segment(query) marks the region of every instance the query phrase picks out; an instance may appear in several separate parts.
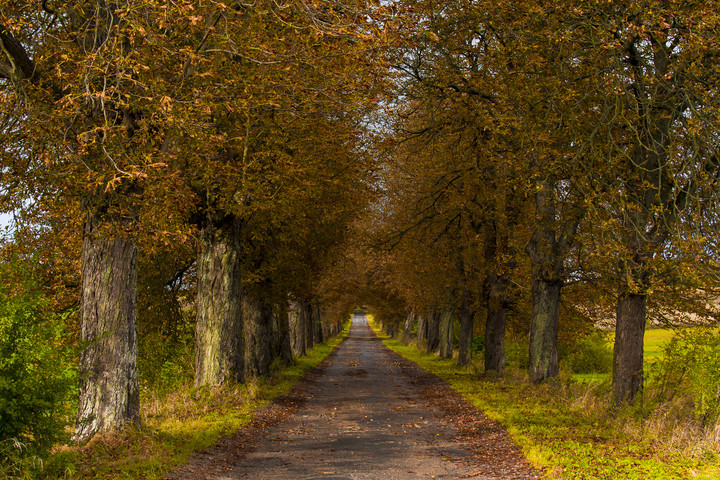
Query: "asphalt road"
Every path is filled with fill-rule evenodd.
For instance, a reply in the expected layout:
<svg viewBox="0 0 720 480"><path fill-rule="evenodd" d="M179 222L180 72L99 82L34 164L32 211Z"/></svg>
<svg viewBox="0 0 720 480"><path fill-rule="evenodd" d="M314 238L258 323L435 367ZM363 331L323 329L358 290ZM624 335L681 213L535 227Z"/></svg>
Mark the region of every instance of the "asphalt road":
<svg viewBox="0 0 720 480"><path fill-rule="evenodd" d="M170 477L180 479L202 478L218 480L254 479L345 480L455 479L459 478L492 479L506 478L521 479L539 478L538 473L531 469L502 429L451 392L445 384L387 349L372 332L364 315L355 314L349 335L333 354L321 372L310 380L297 402L291 402L288 414L268 414L269 420L259 420L258 425L225 440L217 451L209 450Z"/></svg>

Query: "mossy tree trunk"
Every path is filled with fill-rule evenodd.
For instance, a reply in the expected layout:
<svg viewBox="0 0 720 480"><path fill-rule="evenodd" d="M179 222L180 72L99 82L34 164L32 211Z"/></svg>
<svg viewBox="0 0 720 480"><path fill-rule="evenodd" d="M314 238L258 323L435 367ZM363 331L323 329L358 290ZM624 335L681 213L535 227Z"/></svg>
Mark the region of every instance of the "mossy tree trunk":
<svg viewBox="0 0 720 480"><path fill-rule="evenodd" d="M139 423L139 391L137 357L137 249L133 242L118 235L107 238L95 237L95 225L89 220L86 225L82 248L82 278L80 314L81 322L81 339L85 347L80 356L79 375L79 397L77 427L75 433L77 439L84 440L99 432L113 430L129 423Z"/></svg>
<svg viewBox="0 0 720 480"><path fill-rule="evenodd" d="M425 348L426 341L427 337L427 315L418 315L417 318L418 323L417 330L417 338L416 336L417 348L420 349Z"/></svg>
<svg viewBox="0 0 720 480"><path fill-rule="evenodd" d="M415 322L415 315L413 310L406 315L403 328L403 337L402 339L404 344L409 345L412 341L412 330L414 326Z"/></svg>
<svg viewBox="0 0 720 480"><path fill-rule="evenodd" d="M195 386L223 384L230 380L240 382L244 381L243 325L242 314L241 264L239 238L240 223L234 219L226 219L222 224L209 226L204 229L200 241L200 250L197 262L197 314L195 344Z"/></svg>
<svg viewBox="0 0 720 480"><path fill-rule="evenodd" d="M305 300L301 301L301 320L303 327L305 331L305 345L306 351L312 349L315 343L314 335L313 316L314 316L313 307L311 303Z"/></svg>
<svg viewBox="0 0 720 480"><path fill-rule="evenodd" d="M274 351L273 356L280 359L281 362L286 365L292 361L291 337L290 332L288 303L280 302L274 306L273 312L274 326Z"/></svg>
<svg viewBox="0 0 720 480"><path fill-rule="evenodd" d="M559 372L557 343L560 300L562 282L555 280L549 280L536 277L533 282L533 307L531 321L529 352L529 375L532 382L539 383L549 378L557 376Z"/></svg>
<svg viewBox="0 0 720 480"><path fill-rule="evenodd" d="M452 305L448 305L443 311L440 317L439 336L439 353L441 358L452 358L453 352L454 330L455 317L454 313L454 309Z"/></svg>
<svg viewBox="0 0 720 480"><path fill-rule="evenodd" d="M306 355L306 342L305 338L306 330L302 320L303 320L302 306L301 303L295 300L290 300L288 304L288 321L290 328L290 332L291 348L294 356L298 357Z"/></svg>
<svg viewBox="0 0 720 480"><path fill-rule="evenodd" d="M535 196L536 226L531 239L525 247L533 266L532 300L533 304L530 328L529 361L529 375L532 382L539 383L559 374L557 344L561 294L566 278L565 261L574 242L578 225L586 213L582 196L563 195L562 208L558 206L557 193L559 180L553 175L547 175L538 181Z"/></svg>
<svg viewBox="0 0 720 480"><path fill-rule="evenodd" d="M315 343L320 343L324 340L323 333L323 316L322 307L319 303L314 306L312 319L313 323L313 338Z"/></svg>

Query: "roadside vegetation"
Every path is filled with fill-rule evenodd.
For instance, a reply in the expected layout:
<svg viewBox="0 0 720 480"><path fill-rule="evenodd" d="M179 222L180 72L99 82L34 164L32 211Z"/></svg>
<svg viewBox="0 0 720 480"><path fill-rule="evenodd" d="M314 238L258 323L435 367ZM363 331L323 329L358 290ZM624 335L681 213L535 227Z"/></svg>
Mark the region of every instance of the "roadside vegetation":
<svg viewBox="0 0 720 480"><path fill-rule="evenodd" d="M455 358L443 359L387 335L379 322L370 322L373 329L388 347L445 380L467 400L506 428L534 464L544 470L547 478L568 479L646 479L663 480L696 478L705 480L716 479L720 474L720 428L716 421L705 423L688 410L691 396L671 396L661 390L666 387L655 368L644 390L642 401L619 409L613 406L608 373L594 374L594 381L583 381L588 377L575 375L565 369L553 381L533 386L526 373L518 368L515 359L503 374L483 374L476 361L467 366L458 366ZM655 356L658 368L668 360L673 332L665 329L649 330L645 343L651 357Z"/></svg>
<svg viewBox="0 0 720 480"><path fill-rule="evenodd" d="M1 455L6 459L0 466L0 479L35 479L39 480L76 479L114 480L119 478L143 480L160 479L175 467L186 463L192 454L215 444L220 437L231 434L251 421L256 410L269 404L276 398L286 393L306 374L321 363L347 335L351 323L347 322L340 333L308 350L307 355L294 359L290 365L284 366L276 363L270 376L242 384L229 384L213 388L207 386L193 387L192 360L189 356L178 357L178 363L186 368L166 367L163 373L157 372L158 383L143 385L141 401L143 408L141 425L95 436L90 442L80 445L71 441L71 425L54 425L53 438L64 440L43 451L33 450L29 456L26 449L36 447L32 442L22 443L14 439L3 442ZM66 420L72 419L72 409L77 402L65 395L62 399L67 410Z"/></svg>

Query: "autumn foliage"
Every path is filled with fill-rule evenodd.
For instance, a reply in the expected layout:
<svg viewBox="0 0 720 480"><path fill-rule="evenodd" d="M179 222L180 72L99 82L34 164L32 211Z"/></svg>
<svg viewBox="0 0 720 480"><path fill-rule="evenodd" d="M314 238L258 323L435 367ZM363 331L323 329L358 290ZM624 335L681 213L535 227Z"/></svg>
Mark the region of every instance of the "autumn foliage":
<svg viewBox="0 0 720 480"><path fill-rule="evenodd" d="M558 375L563 346L577 346L598 325L615 327L613 382L615 403L633 403L643 388L642 338L647 324L691 314L707 323L717 285L719 79L718 10L714 2L529 2L403 0L392 3L356 0L295 2L145 1L136 2L0 0L0 209L14 218L6 252L36 259L48 305L81 342L77 439L139 421L140 372L138 346L159 345L155 361L172 364L172 345L190 349L196 386L221 384L267 374L274 362L286 362L333 332L357 305L366 305L384 324L427 349L467 364L482 350L484 371L502 373L510 355L507 339L522 339L529 379L538 384Z"/></svg>

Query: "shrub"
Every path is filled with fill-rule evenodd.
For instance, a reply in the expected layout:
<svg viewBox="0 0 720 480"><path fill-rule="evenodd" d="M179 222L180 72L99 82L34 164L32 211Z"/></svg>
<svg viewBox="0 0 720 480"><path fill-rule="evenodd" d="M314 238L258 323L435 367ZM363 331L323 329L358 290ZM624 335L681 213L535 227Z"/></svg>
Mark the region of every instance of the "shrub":
<svg viewBox="0 0 720 480"><path fill-rule="evenodd" d="M505 348L506 364L509 366L513 366L521 370L525 370L529 368L529 348L526 342L521 343L517 341L506 342Z"/></svg>
<svg viewBox="0 0 720 480"><path fill-rule="evenodd" d="M609 373L612 368L613 352L605 336L600 332L595 331L588 335L578 342L573 350L568 356L566 361L573 373L585 374L600 373Z"/></svg>
<svg viewBox="0 0 720 480"><path fill-rule="evenodd" d="M474 356L478 356L484 352L485 348L485 339L484 335L474 335L472 339L472 352Z"/></svg>
<svg viewBox="0 0 720 480"><path fill-rule="evenodd" d="M49 312L47 303L43 295L37 291L27 290L20 294L12 296L0 289L0 445L23 445L22 456L42 455L65 433L68 417L68 398L76 378L71 351L64 342L65 318ZM10 451L16 458L20 449L1 449L0 454L0 463L7 463Z"/></svg>
<svg viewBox="0 0 720 480"><path fill-rule="evenodd" d="M193 346L192 339L183 339L169 338L159 333L146 334L140 338L139 367L141 385L146 392L152 392L162 395L166 394L193 379Z"/></svg>
<svg viewBox="0 0 720 480"><path fill-rule="evenodd" d="M676 334L665 348L665 354L656 367L654 376L651 380L658 384L660 400L669 400L677 396L686 395L692 399L694 414L704 422L715 421L720 417L720 337L716 328L699 327L680 331Z"/></svg>

